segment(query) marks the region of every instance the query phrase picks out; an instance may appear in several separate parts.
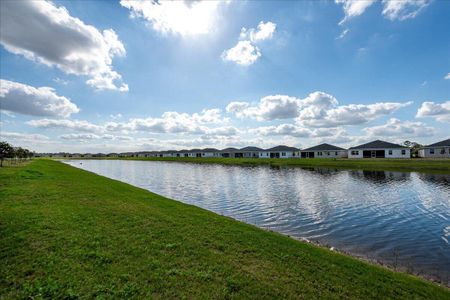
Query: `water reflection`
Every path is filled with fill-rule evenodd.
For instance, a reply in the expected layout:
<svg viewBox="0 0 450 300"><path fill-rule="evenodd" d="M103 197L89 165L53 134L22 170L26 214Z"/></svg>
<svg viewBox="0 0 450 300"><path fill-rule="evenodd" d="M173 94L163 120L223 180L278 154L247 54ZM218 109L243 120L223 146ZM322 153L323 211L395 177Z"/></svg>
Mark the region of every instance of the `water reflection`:
<svg viewBox="0 0 450 300"><path fill-rule="evenodd" d="M112 178L145 188L159 194L220 213L265 228L329 245L357 256L367 257L447 281L450 277L450 191L449 176L385 171L346 171L334 169L318 168L301 169L297 168L252 166L252 167L135 161L85 160L81 166L78 161L68 161L73 165Z"/></svg>

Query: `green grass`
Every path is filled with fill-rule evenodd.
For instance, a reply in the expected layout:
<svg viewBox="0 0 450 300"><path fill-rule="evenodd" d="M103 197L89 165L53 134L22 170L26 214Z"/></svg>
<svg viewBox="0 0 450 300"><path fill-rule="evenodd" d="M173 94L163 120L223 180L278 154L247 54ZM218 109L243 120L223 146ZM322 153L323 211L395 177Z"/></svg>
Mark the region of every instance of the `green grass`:
<svg viewBox="0 0 450 300"><path fill-rule="evenodd" d="M129 157L125 158L105 158L109 159L144 160L153 161L170 161L194 163L237 165L267 165L282 166L305 167L321 167L343 169L357 169L372 170L407 171L409 172L414 171L430 173L450 174L450 159L329 159L325 158L303 159L294 158L284 159L245 158L146 158Z"/></svg>
<svg viewBox="0 0 450 300"><path fill-rule="evenodd" d="M196 207L180 203L132 186L49 160L36 160L21 167L0 169L0 299L29 298L104 299L108 298L203 299L251 298L256 299L285 298L426 299L450 299L449 289L415 277L366 263L359 260L230 219Z"/></svg>

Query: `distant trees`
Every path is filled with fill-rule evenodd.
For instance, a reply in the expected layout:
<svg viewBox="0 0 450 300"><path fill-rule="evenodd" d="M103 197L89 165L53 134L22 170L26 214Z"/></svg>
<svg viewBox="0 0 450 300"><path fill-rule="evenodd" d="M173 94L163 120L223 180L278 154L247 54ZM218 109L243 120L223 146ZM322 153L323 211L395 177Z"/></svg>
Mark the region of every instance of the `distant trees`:
<svg viewBox="0 0 450 300"><path fill-rule="evenodd" d="M0 168L1 166L2 168L4 159L8 158L13 159L15 161L19 160L20 162L33 156L33 154L30 150L19 147L14 147L5 141L0 141Z"/></svg>
<svg viewBox="0 0 450 300"><path fill-rule="evenodd" d="M411 152L411 156L414 157L418 157L418 152L421 147L423 147L424 146L416 142L413 142L408 140L404 142L403 145L409 148L410 148Z"/></svg>

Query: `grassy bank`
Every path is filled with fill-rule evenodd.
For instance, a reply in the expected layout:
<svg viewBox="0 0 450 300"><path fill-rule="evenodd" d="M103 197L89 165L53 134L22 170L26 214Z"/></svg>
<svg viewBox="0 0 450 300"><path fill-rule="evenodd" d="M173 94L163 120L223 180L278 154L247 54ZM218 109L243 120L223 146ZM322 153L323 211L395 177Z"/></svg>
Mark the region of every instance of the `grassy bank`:
<svg viewBox="0 0 450 300"><path fill-rule="evenodd" d="M263 165L309 167L321 167L343 169L355 169L374 170L407 171L409 172L414 171L430 173L450 174L450 159L363 159L323 159L319 158L311 159L299 159L295 158L287 159L231 158L130 158L106 158L110 159L145 160L152 161L171 161L195 163L217 164L236 165Z"/></svg>
<svg viewBox="0 0 450 300"><path fill-rule="evenodd" d="M180 203L132 186L49 160L37 160L22 167L0 169L0 298L130 298L254 298L341 298L450 299L450 290L409 275L398 273L274 233L268 232L192 206Z"/></svg>

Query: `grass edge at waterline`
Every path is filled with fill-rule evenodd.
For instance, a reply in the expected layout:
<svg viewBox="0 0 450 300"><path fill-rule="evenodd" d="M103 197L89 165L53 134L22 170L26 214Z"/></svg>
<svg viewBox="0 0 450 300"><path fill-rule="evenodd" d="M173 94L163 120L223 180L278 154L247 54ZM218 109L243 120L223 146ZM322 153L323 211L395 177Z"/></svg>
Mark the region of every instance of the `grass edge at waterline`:
<svg viewBox="0 0 450 300"><path fill-rule="evenodd" d="M413 298L442 299L450 297L449 289L407 274L399 273L275 233L265 231L193 206L174 201L136 187L50 160L36 160L21 167L0 169L0 299L33 297L54 298L90 298L99 297L132 298L152 297L169 298L297 298L301 296L308 298Z"/></svg>
<svg viewBox="0 0 450 300"><path fill-rule="evenodd" d="M157 157L64 157L59 157L56 159L98 159L121 160L156 161L179 162L187 163L210 164L235 165L250 166L267 165L267 166L315 168L328 168L358 170L387 171L414 172L432 173L443 174L450 174L450 159L356 159L344 159L322 158L305 159L295 158L277 158L273 159L259 158L185 158Z"/></svg>

